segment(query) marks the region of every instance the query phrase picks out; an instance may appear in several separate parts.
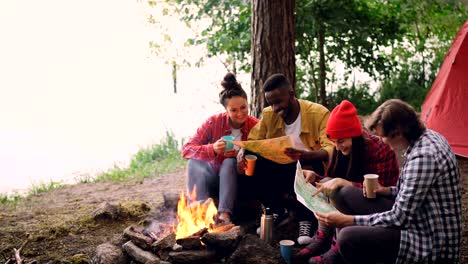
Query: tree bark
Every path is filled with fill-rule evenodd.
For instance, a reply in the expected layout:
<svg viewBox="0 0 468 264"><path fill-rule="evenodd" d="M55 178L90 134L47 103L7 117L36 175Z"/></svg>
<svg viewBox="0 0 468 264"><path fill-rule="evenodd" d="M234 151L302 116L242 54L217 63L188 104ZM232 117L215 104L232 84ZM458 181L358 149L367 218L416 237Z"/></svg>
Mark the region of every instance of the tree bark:
<svg viewBox="0 0 468 264"><path fill-rule="evenodd" d="M251 50L252 58L251 95L251 100L250 109L253 116L259 117L266 104L262 87L267 78L276 73L281 73L285 75L291 83L294 90L296 85L295 70L294 24L294 16L295 0L269 1L271 0L252 0L252 42Z"/></svg>
<svg viewBox="0 0 468 264"><path fill-rule="evenodd" d="M318 25L318 37L319 59L319 68L320 90L320 102L323 106L328 107L328 104L326 98L326 70L325 53L324 49L325 43L325 32L324 25L320 22L322 21L318 21L317 25Z"/></svg>

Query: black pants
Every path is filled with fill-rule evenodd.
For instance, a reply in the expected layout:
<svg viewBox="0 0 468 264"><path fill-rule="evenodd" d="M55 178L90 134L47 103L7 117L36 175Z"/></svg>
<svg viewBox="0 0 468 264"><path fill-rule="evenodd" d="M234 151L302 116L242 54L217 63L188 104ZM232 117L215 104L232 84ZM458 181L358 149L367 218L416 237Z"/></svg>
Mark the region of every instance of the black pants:
<svg viewBox="0 0 468 264"><path fill-rule="evenodd" d="M294 183L296 168L296 163L284 164L279 164L257 155L257 160L254 175L252 178L258 200L266 207L272 208L273 210L283 208L295 211L297 219L300 221L316 221L313 213L298 201L297 200L294 191ZM306 164L319 174L323 175L324 171L322 162L317 161L316 163Z"/></svg>
<svg viewBox="0 0 468 264"><path fill-rule="evenodd" d="M394 263L398 255L400 239L400 229L392 228L369 226L349 226L338 230L337 240L340 250L340 252L347 263L374 263L378 262L387 263ZM370 199L363 197L362 189L354 186L348 186L342 188L336 192L333 198L337 209L344 214L353 215L367 215L390 210L392 208L394 201L378 195L376 199Z"/></svg>

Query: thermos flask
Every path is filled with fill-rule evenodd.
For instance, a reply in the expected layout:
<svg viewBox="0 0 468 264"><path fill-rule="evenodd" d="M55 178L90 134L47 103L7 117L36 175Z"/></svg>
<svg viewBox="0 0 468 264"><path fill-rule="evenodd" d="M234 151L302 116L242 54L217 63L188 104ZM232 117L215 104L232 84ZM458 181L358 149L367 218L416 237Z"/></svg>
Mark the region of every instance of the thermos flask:
<svg viewBox="0 0 468 264"><path fill-rule="evenodd" d="M265 208L263 214L261 218L261 222L260 237L263 240L268 243L271 242L273 234L273 219L274 221L273 215L270 209L271 208Z"/></svg>

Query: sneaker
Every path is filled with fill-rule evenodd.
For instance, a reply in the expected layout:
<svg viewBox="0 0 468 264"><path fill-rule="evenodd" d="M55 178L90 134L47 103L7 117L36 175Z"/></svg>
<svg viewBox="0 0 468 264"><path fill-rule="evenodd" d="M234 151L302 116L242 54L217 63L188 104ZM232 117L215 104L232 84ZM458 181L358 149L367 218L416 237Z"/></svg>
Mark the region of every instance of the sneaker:
<svg viewBox="0 0 468 264"><path fill-rule="evenodd" d="M333 234L331 231L328 235L326 235L320 230L318 230L312 239L312 242L310 243L304 248L298 252L296 256L299 258L304 258L312 256L318 256L326 252L330 247L332 242Z"/></svg>
<svg viewBox="0 0 468 264"><path fill-rule="evenodd" d="M310 237L312 222L308 221L300 221L299 224L299 235L297 239L299 245L306 245L312 243L313 239L314 238Z"/></svg>
<svg viewBox="0 0 468 264"><path fill-rule="evenodd" d="M285 224L289 221L289 214L287 210L288 209L283 208L279 210L278 213L273 213L273 224L274 228L276 228ZM261 225L259 220L257 224L259 226L256 231L257 235L260 235L261 229Z"/></svg>
<svg viewBox="0 0 468 264"><path fill-rule="evenodd" d="M339 252L338 244L337 244L335 239L333 239L332 245L330 249L322 255L318 256L315 256L309 259L309 264L341 264L345 263L340 253Z"/></svg>

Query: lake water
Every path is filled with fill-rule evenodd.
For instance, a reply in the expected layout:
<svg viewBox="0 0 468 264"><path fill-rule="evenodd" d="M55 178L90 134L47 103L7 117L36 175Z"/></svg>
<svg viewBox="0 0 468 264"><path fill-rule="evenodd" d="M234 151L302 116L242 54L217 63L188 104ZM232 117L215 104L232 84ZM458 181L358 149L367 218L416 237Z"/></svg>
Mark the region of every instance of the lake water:
<svg viewBox="0 0 468 264"><path fill-rule="evenodd" d="M174 95L170 66L165 63L173 48L184 37L177 33L178 40L158 57L150 53L148 41L161 34L145 24L148 9L139 1L86 0L80 1L54 0L0 1L0 31L2 37L0 51L0 193L29 187L33 183L63 180L72 181L78 175L84 173L94 174L112 167L114 163L125 164L140 147L158 142L170 130L179 138L191 136L200 123L210 115L223 110L217 101L221 81L226 71L218 59L210 59L200 68L181 68L178 73L178 92ZM240 76L245 89L249 90L249 76ZM170 30L178 23L169 20L162 23ZM185 50L183 56L193 56Z"/></svg>

